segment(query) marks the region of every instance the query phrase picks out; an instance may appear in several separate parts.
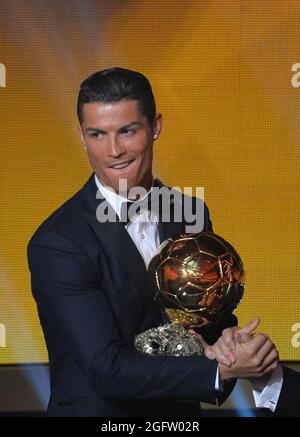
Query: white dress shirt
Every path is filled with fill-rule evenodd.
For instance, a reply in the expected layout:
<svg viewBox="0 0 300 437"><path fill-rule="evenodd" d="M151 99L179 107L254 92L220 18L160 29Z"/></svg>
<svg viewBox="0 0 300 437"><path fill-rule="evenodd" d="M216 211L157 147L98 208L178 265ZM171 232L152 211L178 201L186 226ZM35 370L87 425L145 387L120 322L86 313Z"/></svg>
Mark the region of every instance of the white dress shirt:
<svg viewBox="0 0 300 437"><path fill-rule="evenodd" d="M160 244L158 228L158 221L157 217L153 216L153 213L147 210L142 210L139 214L134 216L125 227L140 253L145 263L146 269L150 261ZM273 372L266 386L261 392L257 389L253 389L253 394L256 406L262 408L267 408L273 411L275 410L281 390L283 379L281 366L278 366ZM97 187L105 199L115 211L119 218L121 218L121 208L123 203L128 201L128 199L117 194L110 188L103 185L95 174L95 180ZM219 379L219 370L217 366L215 388L217 391L221 390L221 385ZM143 198L138 200L143 200L151 192L152 187Z"/></svg>
<svg viewBox="0 0 300 437"><path fill-rule="evenodd" d="M146 269L148 266L150 261L160 244L158 228L158 219L154 214L154 212L142 209L140 213L133 216L129 223L125 225L125 227L140 253L145 263ZM120 219L121 217L121 208L123 203L128 202L128 199L117 194L109 188L101 184L96 175L95 176L95 181L98 188L106 200L114 210ZM140 202L148 196L152 189L152 187L143 198L139 199Z"/></svg>
<svg viewBox="0 0 300 437"><path fill-rule="evenodd" d="M281 390L283 382L283 371L280 363L274 370L271 375L265 387L261 390L255 388L255 385L252 391L256 406L260 408L267 408L274 412L277 405Z"/></svg>

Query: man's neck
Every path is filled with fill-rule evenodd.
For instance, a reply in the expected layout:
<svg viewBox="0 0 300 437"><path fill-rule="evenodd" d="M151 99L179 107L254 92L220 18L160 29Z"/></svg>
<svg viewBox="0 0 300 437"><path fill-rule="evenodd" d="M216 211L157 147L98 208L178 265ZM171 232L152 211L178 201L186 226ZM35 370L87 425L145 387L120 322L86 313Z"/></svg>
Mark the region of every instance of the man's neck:
<svg viewBox="0 0 300 437"><path fill-rule="evenodd" d="M101 188L107 190L117 196L125 200L134 201L140 200L140 195L138 194L135 195L134 190L131 189L135 187L131 187L128 191L122 191L115 190L112 186L108 185L104 182L95 173L95 177L98 183L98 188ZM154 179L152 175L151 174L151 178L147 184L143 183L139 184L139 188L143 188L146 192L146 195L148 195L154 184Z"/></svg>
<svg viewBox="0 0 300 437"><path fill-rule="evenodd" d="M96 173L95 176L97 179L100 185L111 192L127 200L134 201L139 200L139 196L138 194L134 195L134 189L132 194L132 187L126 191L120 191L115 189L111 186L102 181ZM147 181L141 181L138 187L140 188L144 188L148 194L152 187L153 187L154 181L153 175L151 173L151 177L148 178Z"/></svg>

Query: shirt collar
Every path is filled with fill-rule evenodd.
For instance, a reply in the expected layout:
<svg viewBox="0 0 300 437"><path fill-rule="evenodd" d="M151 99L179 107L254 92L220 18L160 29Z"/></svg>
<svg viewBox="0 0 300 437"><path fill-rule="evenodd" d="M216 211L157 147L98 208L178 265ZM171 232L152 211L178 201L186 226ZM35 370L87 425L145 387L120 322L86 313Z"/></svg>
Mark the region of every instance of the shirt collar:
<svg viewBox="0 0 300 437"><path fill-rule="evenodd" d="M99 180L95 173L95 182L97 186L98 189L106 200L114 210L120 219L121 215L121 208L123 203L128 201L131 202L126 198L118 194L110 187L104 186ZM152 190L154 182L154 180L152 180L152 185L149 191L140 199L141 201L147 197L149 195Z"/></svg>

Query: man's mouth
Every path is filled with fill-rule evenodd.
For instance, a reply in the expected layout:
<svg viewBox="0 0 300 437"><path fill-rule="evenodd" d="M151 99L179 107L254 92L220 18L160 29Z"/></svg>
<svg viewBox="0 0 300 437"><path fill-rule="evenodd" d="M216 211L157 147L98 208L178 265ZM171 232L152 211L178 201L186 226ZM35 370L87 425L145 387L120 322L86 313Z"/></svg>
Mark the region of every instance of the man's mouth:
<svg viewBox="0 0 300 437"><path fill-rule="evenodd" d="M118 169L123 169L129 166L134 160L135 159L131 159L131 160L126 161L110 166L110 168L116 169L120 170Z"/></svg>

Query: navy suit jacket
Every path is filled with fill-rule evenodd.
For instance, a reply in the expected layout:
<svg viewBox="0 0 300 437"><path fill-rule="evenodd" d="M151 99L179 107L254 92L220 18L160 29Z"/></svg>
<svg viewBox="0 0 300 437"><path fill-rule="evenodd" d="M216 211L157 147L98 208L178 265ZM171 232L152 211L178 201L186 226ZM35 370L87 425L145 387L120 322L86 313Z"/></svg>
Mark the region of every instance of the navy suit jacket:
<svg viewBox="0 0 300 437"><path fill-rule="evenodd" d="M200 414L200 401L216 403L215 383L217 363L202 357L151 357L134 350L133 343L136 334L163 322L161 313L149 299L147 291L147 273L143 259L122 223L100 223L96 218L96 209L99 202L95 198L97 189L93 173L83 188L50 216L37 230L28 245L28 258L32 281L32 291L36 302L49 356L51 395L48 408L48 416L187 416ZM160 242L184 230L185 222L179 223L171 220L170 223L158 223ZM233 315L221 325L206 328L201 331L209 343L215 342L225 327L236 325L236 319ZM229 384L219 398L221 403L233 389L233 384ZM205 230L212 230L208 211L205 206Z"/></svg>
<svg viewBox="0 0 300 437"><path fill-rule="evenodd" d="M296 371L285 366L283 366L283 383L277 406L275 410L274 415L280 417L300 417L300 373Z"/></svg>

